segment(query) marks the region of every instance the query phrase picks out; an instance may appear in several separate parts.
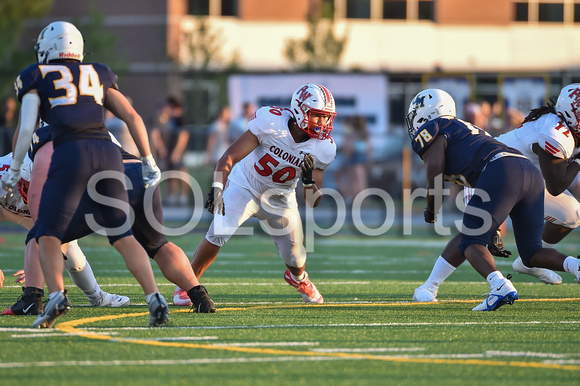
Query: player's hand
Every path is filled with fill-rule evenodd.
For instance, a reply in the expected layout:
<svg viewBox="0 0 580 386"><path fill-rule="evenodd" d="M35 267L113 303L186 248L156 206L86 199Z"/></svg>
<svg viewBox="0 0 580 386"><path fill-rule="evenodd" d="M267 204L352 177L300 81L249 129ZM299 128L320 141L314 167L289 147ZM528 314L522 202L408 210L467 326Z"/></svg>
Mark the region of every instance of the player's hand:
<svg viewBox="0 0 580 386"><path fill-rule="evenodd" d="M499 257L508 258L512 255L511 251L505 249L505 247L499 229L498 229L491 238L489 243L487 247L490 253L494 256Z"/></svg>
<svg viewBox="0 0 580 386"><path fill-rule="evenodd" d="M143 164L142 169L143 179L145 187L146 188L152 187L156 185L160 181L161 177L161 172L154 159L151 154L146 157L141 158Z"/></svg>
<svg viewBox="0 0 580 386"><path fill-rule="evenodd" d="M0 289L3 285L4 279L4 274L2 270L0 268Z"/></svg>
<svg viewBox="0 0 580 386"><path fill-rule="evenodd" d="M425 208L424 212L424 216L425 222L430 223L435 223L436 221L436 215L427 208Z"/></svg>
<svg viewBox="0 0 580 386"><path fill-rule="evenodd" d="M204 206L209 212L213 214L217 213L225 216L225 205L223 199L223 189L219 187L214 187L212 186L207 199Z"/></svg>
<svg viewBox="0 0 580 386"><path fill-rule="evenodd" d="M14 169L11 167L8 172L0 181L0 197L5 197L11 195L13 190L14 186L16 186L19 181L21 177L19 169Z"/></svg>
<svg viewBox="0 0 580 386"><path fill-rule="evenodd" d="M302 175L301 178L303 185L308 186L314 184L315 182L313 179L314 159L313 157L310 153L306 153L304 156L303 163L301 167L302 171Z"/></svg>
<svg viewBox="0 0 580 386"><path fill-rule="evenodd" d="M19 270L12 275L15 277L16 277L16 283L24 283L25 281L25 271L23 270Z"/></svg>

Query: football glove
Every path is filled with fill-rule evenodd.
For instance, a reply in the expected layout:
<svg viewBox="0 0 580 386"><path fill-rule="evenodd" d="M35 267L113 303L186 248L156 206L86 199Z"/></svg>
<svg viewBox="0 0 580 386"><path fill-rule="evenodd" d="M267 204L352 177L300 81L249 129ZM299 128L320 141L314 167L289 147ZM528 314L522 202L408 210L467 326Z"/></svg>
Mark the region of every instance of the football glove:
<svg viewBox="0 0 580 386"><path fill-rule="evenodd" d="M154 159L151 154L141 158L143 164L142 169L143 179L145 188L149 188L150 186L154 186L160 181L161 177L161 172Z"/></svg>
<svg viewBox="0 0 580 386"><path fill-rule="evenodd" d="M223 199L223 189L219 187L212 186L207 199L204 206L209 212L213 214L217 213L225 216L225 205Z"/></svg>
<svg viewBox="0 0 580 386"><path fill-rule="evenodd" d="M0 197L4 198L12 195L13 188L17 185L21 178L20 169L14 169L11 167L8 172L0 181Z"/></svg>
<svg viewBox="0 0 580 386"><path fill-rule="evenodd" d="M424 216L425 222L430 223L435 223L436 221L436 215L427 208L425 208L424 212Z"/></svg>
<svg viewBox="0 0 580 386"><path fill-rule="evenodd" d="M306 153L304 156L303 162L301 167L302 171L301 181L305 187L312 186L315 182L313 179L314 159L310 153Z"/></svg>
<svg viewBox="0 0 580 386"><path fill-rule="evenodd" d="M500 229L498 229L491 238L489 243L487 247L489 251L493 256L500 257L509 258L512 254L512 252L505 249L503 241L501 237Z"/></svg>

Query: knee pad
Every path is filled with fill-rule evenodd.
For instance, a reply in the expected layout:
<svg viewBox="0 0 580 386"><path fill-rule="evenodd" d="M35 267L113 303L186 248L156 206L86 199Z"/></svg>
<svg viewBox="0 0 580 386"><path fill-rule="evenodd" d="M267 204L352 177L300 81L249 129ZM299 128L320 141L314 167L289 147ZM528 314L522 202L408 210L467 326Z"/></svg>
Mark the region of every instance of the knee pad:
<svg viewBox="0 0 580 386"><path fill-rule="evenodd" d="M229 236L218 236L211 234L207 233L209 234L206 234L206 238L210 243L219 247L221 247L226 244L229 239Z"/></svg>
<svg viewBox="0 0 580 386"><path fill-rule="evenodd" d="M85 268L86 264L86 258L84 254L80 248L76 240L69 243L68 248L66 252L66 257L64 261L64 265L66 269L70 272L76 272L81 271Z"/></svg>
<svg viewBox="0 0 580 386"><path fill-rule="evenodd" d="M306 261L306 252L304 246L301 244L296 244L287 250L282 250L277 242L276 245L279 251L280 255L284 261L287 266L299 268L304 266Z"/></svg>

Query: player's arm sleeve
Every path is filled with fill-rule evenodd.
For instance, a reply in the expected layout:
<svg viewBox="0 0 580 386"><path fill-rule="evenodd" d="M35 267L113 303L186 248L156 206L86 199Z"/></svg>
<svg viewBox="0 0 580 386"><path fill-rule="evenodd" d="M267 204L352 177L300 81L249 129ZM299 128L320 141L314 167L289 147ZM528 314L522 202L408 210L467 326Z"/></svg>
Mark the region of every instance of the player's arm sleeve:
<svg viewBox="0 0 580 386"><path fill-rule="evenodd" d="M267 120L272 115L269 111L269 107L262 107L256 111L256 113L248 123L248 129L253 135L257 137L259 142L261 143L264 136L267 135L267 129L273 124Z"/></svg>
<svg viewBox="0 0 580 386"><path fill-rule="evenodd" d="M419 129L414 137L411 142L413 150L422 158L425 153L429 148L438 134L439 134L439 127L436 121L431 121L426 123Z"/></svg>
<svg viewBox="0 0 580 386"><path fill-rule="evenodd" d="M538 140L538 144L542 150L556 158L567 159L571 157L573 153L575 145L571 132L566 127L566 132L556 127L550 127L548 128L544 127L539 129L537 134Z"/></svg>
<svg viewBox="0 0 580 386"><path fill-rule="evenodd" d="M38 119L38 114L40 103L40 99L38 93L35 91L31 91L23 96L20 114L20 123L17 141L15 146L13 159L11 167L12 168L19 171L21 166L30 146L32 135L36 127Z"/></svg>
<svg viewBox="0 0 580 386"><path fill-rule="evenodd" d="M317 150L317 153L313 155L315 162L315 169L319 169L326 170L334 160L336 157L336 143L331 139L325 139L321 144Z"/></svg>

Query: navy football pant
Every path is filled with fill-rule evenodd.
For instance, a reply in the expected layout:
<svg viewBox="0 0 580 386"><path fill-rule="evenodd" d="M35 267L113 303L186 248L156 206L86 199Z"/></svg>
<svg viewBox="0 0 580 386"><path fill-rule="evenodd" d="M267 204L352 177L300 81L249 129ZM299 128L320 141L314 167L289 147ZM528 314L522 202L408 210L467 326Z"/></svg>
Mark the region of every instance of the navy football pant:
<svg viewBox="0 0 580 386"><path fill-rule="evenodd" d="M100 203L93 202L89 205L80 206L82 198L85 194L89 181L94 174L102 171L115 172L119 175L123 175L124 169L120 150L115 144L108 140L78 139L65 142L54 148L47 179L43 187L40 203L37 224L36 238L43 236L53 236L62 241L68 228L74 216L83 216L89 213L101 218L101 227L116 229L122 227L127 218L127 214L122 210ZM127 193L121 181L110 178L99 180L96 186L97 192L102 195L118 202L128 203ZM118 235L111 242L132 234L130 227Z"/></svg>
<svg viewBox="0 0 580 386"><path fill-rule="evenodd" d="M153 258L157 252L164 244L168 242L165 236L159 227L163 225L163 218L162 205L159 186L156 186L151 198L145 198L145 189L142 177L142 162L130 162L124 164L125 170L125 174L128 178L132 186L128 193L130 205L133 211L132 224L132 230L134 235L137 240L144 248L150 258ZM62 240L64 242L69 242L73 240L79 239L95 232L90 228L85 220L85 215L79 211L73 218ZM86 193L81 200L80 206L84 208L83 212L90 209L95 204L91 198ZM26 242L27 244L36 234L37 224L29 232ZM95 219L99 224L103 220L102 216L95 215ZM110 237L113 243L118 237ZM147 218L153 214L154 219Z"/></svg>
<svg viewBox="0 0 580 386"><path fill-rule="evenodd" d="M462 239L458 248L462 254L469 245L474 244L487 245L492 236L509 215L512 221L515 239L519 254L526 265L534 254L542 247L542 234L544 222L544 181L540 171L527 159L516 157L503 157L489 163L479 177L477 181L475 194L468 203L466 210L463 219ZM485 229L483 218L471 212L473 209L486 211L491 217L491 224ZM478 193L482 191L487 192L490 200L485 202ZM468 230L474 230L482 228L480 232L468 232ZM468 233L477 233L472 235Z"/></svg>

